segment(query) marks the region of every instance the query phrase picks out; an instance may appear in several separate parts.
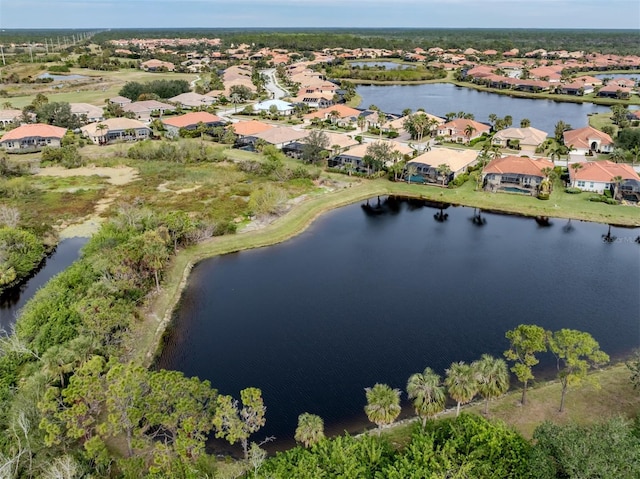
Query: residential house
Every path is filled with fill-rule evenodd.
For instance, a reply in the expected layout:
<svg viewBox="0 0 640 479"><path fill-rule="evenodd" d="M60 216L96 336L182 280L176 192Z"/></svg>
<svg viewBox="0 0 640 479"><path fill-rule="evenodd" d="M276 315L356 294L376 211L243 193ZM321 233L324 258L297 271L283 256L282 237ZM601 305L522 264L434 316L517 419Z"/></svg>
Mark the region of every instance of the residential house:
<svg viewBox="0 0 640 479"><path fill-rule="evenodd" d="M295 103L301 103L306 105L311 108L316 108L320 109L327 108L334 105L333 94L329 94L316 92L312 93L305 93L303 92L296 97L293 101Z"/></svg>
<svg viewBox="0 0 640 479"><path fill-rule="evenodd" d="M60 127L39 123L33 124L25 124L7 132L0 139L0 146L9 152L38 151L45 147L60 147L62 139L66 133L68 129Z"/></svg>
<svg viewBox="0 0 640 479"><path fill-rule="evenodd" d="M367 172L367 166L363 160L367 153L367 149L372 143L363 143L350 148L329 160L329 166L332 167L346 168L350 167L353 171L362 173ZM380 140L386 143L390 143L392 150L398 151L403 155L411 156L414 152L414 150L406 145L392 140Z"/></svg>
<svg viewBox="0 0 640 479"><path fill-rule="evenodd" d="M252 135L256 140L261 140L280 149L293 142L301 140L309 135L309 130L299 130L289 127L274 127Z"/></svg>
<svg viewBox="0 0 640 479"><path fill-rule="evenodd" d="M285 116L289 116L294 112L294 107L291 103L287 102L277 99L273 99L260 102L253 105L253 110L257 112L261 112L270 113L274 111L279 115Z"/></svg>
<svg viewBox="0 0 640 479"><path fill-rule="evenodd" d="M359 143L350 136L346 134L326 131L328 132L322 132L327 136L328 142L328 148L326 149L329 158L338 155L347 149L359 144ZM301 158L305 143L304 139L300 141L295 141L283 146L282 151L289 156L296 158Z"/></svg>
<svg viewBox="0 0 640 479"><path fill-rule="evenodd" d="M225 125L226 123L222 118L207 112L191 112L183 115L165 118L161 121L167 130L168 136L178 136L180 129L193 130L197 129L200 124L204 124L208 129Z"/></svg>
<svg viewBox="0 0 640 479"><path fill-rule="evenodd" d="M474 150L462 149L440 148L432 148L432 149L408 161L406 166L413 165L416 167L415 174L412 175L411 182L433 183L437 183L446 185L457 176L466 172L468 168L477 162L478 152ZM438 169L442 165L446 165L449 171L445 178Z"/></svg>
<svg viewBox="0 0 640 479"><path fill-rule="evenodd" d="M127 104L122 107L125 112L133 112L138 120L145 121L150 121L152 116L157 115L160 117L167 112L173 112L177 109L172 105L154 100L145 100L143 101L138 101Z"/></svg>
<svg viewBox="0 0 640 479"><path fill-rule="evenodd" d="M231 127L238 138L233 147L240 148L244 148L252 150L257 139L255 135L259 133L276 127L275 126L255 120L248 121L241 121L236 123L232 123Z"/></svg>
<svg viewBox="0 0 640 479"><path fill-rule="evenodd" d="M501 148L508 148L520 150L527 152L535 152L538 147L545 141L548 135L544 131L531 127L524 128L509 128L496 132L492 139L492 144L500 147Z"/></svg>
<svg viewBox="0 0 640 479"><path fill-rule="evenodd" d="M438 126L437 135L443 137L447 140L458 143L467 143L476 138L479 138L484 133L490 133L490 126L473 120L458 118Z"/></svg>
<svg viewBox="0 0 640 479"><path fill-rule="evenodd" d="M584 94L588 94L593 93L594 89L593 85L583 82L576 81L567 84L559 85L556 90L559 94L566 94L570 95L583 96Z"/></svg>
<svg viewBox="0 0 640 479"><path fill-rule="evenodd" d="M19 122L22 117L22 110L16 109L6 109L4 110L0 110L0 127L3 128L15 122Z"/></svg>
<svg viewBox="0 0 640 479"><path fill-rule="evenodd" d="M183 108L188 109L211 106L216 100L211 96L202 95L194 92L186 92L188 93L183 93L168 99L167 101L173 103L177 104Z"/></svg>
<svg viewBox="0 0 640 479"><path fill-rule="evenodd" d="M412 117L418 115L425 115L427 119L431 124L430 132L436 132L439 126L445 123L444 119L431 114L427 113L423 111L417 111L410 114L409 117ZM388 122L385 127L391 130L401 132L406 132L404 127L404 123L408 117L400 117ZM429 135L425 135L425 139L426 137Z"/></svg>
<svg viewBox="0 0 640 479"><path fill-rule="evenodd" d="M104 112L103 108L93 105L86 103L70 103L71 113L76 115L79 117L85 116L87 123L97 122L104 119Z"/></svg>
<svg viewBox="0 0 640 479"><path fill-rule="evenodd" d="M590 126L578 129L565 131L563 137L564 144L572 147L577 154L591 155L594 153L609 153L613 151L614 147L614 143L611 137L607 134Z"/></svg>
<svg viewBox="0 0 640 479"><path fill-rule="evenodd" d="M115 97L109 98L109 103L115 104L120 106L123 107L128 104L132 103L132 100L128 98L121 96L117 96Z"/></svg>
<svg viewBox="0 0 640 479"><path fill-rule="evenodd" d="M518 156L509 156L495 159L485 166L482 173L483 187L492 191L499 191L517 193L522 193L535 195L542 181L547 176L543 170L548 168L552 170L554 166L552 162L546 158L536 159Z"/></svg>
<svg viewBox="0 0 640 479"><path fill-rule="evenodd" d="M622 99L627 99L631 96L632 90L628 87L622 87L617 85L613 83L609 83L601 88L598 92L598 96L602 97Z"/></svg>
<svg viewBox="0 0 640 479"><path fill-rule="evenodd" d="M318 110L308 114L303 117L306 120L313 121L314 119L327 120L336 125L342 127L355 125L358 117L363 112L361 111L341 104L337 104L330 107Z"/></svg>
<svg viewBox="0 0 640 479"><path fill-rule="evenodd" d="M175 66L172 62L167 62L155 59L151 59L140 64L140 67L144 70L148 72L163 71L175 71Z"/></svg>
<svg viewBox="0 0 640 479"><path fill-rule="evenodd" d="M81 128L82 135L87 137L95 144L102 145L117 141L147 139L152 133L150 128L140 121L127 118L111 118L98 122L92 123Z"/></svg>
<svg viewBox="0 0 640 479"><path fill-rule="evenodd" d="M582 167L578 169L570 168L569 172L571 185L584 191L592 192L603 194L607 190L613 192L615 187L613 179L619 176L623 180L620 186L620 192L622 196L637 202L640 198L640 176L630 165L622 163L616 163L606 160L581 163Z"/></svg>

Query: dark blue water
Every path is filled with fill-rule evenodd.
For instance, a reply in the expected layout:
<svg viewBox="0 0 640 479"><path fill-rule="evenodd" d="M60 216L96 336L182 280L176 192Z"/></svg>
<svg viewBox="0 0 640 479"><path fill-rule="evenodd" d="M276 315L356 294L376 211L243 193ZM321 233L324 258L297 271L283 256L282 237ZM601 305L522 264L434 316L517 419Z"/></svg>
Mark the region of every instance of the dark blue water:
<svg viewBox="0 0 640 479"><path fill-rule="evenodd" d="M0 297L0 328L8 332L14 323L21 309L26 303L48 280L68 267L79 257L81 247L88 241L88 238L81 238L77 237L63 240L58 244L54 252L46 258L40 268L35 272L33 276L21 284L11 289L4 292Z"/></svg>
<svg viewBox="0 0 640 479"><path fill-rule="evenodd" d="M608 225L555 219L543 227L535 219L484 213L485 225L479 226L470 221L475 210L461 207L444 209L448 221L438 223L433 216L440 211L418 202L392 201L382 203L384 214L367 214L358 203L326 214L301 235L283 244L209 259L195 266L158 366L209 379L220 392L238 397L241 389L251 386L262 388L267 408L267 424L255 438L274 435L281 441L291 440L299 413L310 412L324 417L328 432L361 429L366 422L364 388L382 382L404 390L408 376L429 366L441 374L455 360L473 361L486 352L500 357L508 345L504 333L522 323L536 324L551 330L570 328L588 331L612 357L620 357L640 345L640 245L633 241L640 229L611 228L612 242L602 241ZM549 370L553 360L548 355L536 371L538 375Z"/></svg>
<svg viewBox="0 0 640 479"><path fill-rule="evenodd" d="M442 117L451 112L461 112L472 113L477 121L487 123L489 115L493 113L502 118L510 114L513 118L513 126L519 126L522 119L529 118L532 127L542 130L553 136L556 123L561 120L575 128L580 128L588 125L588 114L611 111L609 107L585 103L556 102L551 100L519 98L485 92L443 83L410 85L361 86L357 87L357 93L362 96L360 108L368 108L372 103L387 113L399 113L406 108L414 110L422 108L429 113Z"/></svg>

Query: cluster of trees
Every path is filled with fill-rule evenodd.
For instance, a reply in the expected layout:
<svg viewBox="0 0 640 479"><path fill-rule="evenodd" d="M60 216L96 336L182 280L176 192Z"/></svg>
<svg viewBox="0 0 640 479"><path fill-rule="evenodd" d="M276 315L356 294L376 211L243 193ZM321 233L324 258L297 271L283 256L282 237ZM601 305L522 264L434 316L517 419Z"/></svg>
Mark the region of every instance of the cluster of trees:
<svg viewBox="0 0 640 479"><path fill-rule="evenodd" d="M41 239L31 232L19 227L20 215L17 209L1 205L0 210L0 292L24 279L42 261L46 251Z"/></svg>
<svg viewBox="0 0 640 479"><path fill-rule="evenodd" d="M535 429L533 442L528 441L502 423L488 420L476 415L463 414L458 417L428 422L424 427L416 426L408 443L399 449L383 436L366 435L356 438L346 435L330 439L321 439L308 447L298 447L276 455L247 474L248 478L272 478L364 477L379 479L421 478L425 479L466 478L488 479L492 478L545 479L597 477L632 479L640 475L640 431L639 427L619 418L590 426L542 424Z"/></svg>
<svg viewBox="0 0 640 479"><path fill-rule="evenodd" d="M154 80L146 83L132 82L128 82L119 90L119 95L130 99L134 101L141 99L155 99L153 98L165 99L173 97L190 91L190 84L185 80Z"/></svg>
<svg viewBox="0 0 640 479"><path fill-rule="evenodd" d="M206 382L185 378L176 372L150 371L128 358L133 343L139 341L140 318L136 305L159 286L165 265L178 248L214 234L210 225L187 213L175 211L156 213L144 207L123 207L118 215L101 229L84 248L81 259L48 283L25 307L13 333L1 336L0 345L0 470L7 471L6 477L30 477L40 474L60 456L79 470L99 472L103 476L110 469L131 475L155 472L166 477L186 477L185 471L205 467L198 462L203 457L204 443L211 430L234 443L255 430L254 419L260 415L238 410L240 421L252 425L246 427L233 420L235 401L216 394ZM249 408L257 407L260 394L252 390ZM11 257L23 262L29 257L21 250ZM0 234L8 241L12 236L1 227ZM113 452L113 444L127 444L123 449ZM216 427L216 410L224 415ZM21 235L19 243L27 241Z"/></svg>
<svg viewBox="0 0 640 479"><path fill-rule="evenodd" d="M444 69L427 67L399 69L389 69L353 68L336 67L326 66L326 75L331 78L341 79L345 78L361 80L382 81L422 81L446 78L447 73Z"/></svg>

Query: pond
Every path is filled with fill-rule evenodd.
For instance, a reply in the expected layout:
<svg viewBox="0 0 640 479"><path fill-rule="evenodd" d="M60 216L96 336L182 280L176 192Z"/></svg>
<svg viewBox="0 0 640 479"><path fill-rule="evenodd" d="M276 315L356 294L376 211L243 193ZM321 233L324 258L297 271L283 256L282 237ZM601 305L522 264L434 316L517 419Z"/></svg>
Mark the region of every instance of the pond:
<svg viewBox="0 0 640 479"><path fill-rule="evenodd" d="M79 257L80 250L89 239L76 237L63 240L58 244L54 252L49 255L43 262L39 269L29 278L19 285L4 292L0 297L0 328L8 332L15 322L21 309L46 282L54 276L64 270L69 266Z"/></svg>
<svg viewBox="0 0 640 479"><path fill-rule="evenodd" d="M441 211L422 201L396 198L371 199L368 203L351 205L324 215L299 236L282 244L204 260L193 269L157 367L179 370L210 381L221 393L239 397L239 390L250 386L261 387L267 408L267 423L255 439L276 435L278 444L291 444L299 413L308 412L323 416L328 433L360 430L366 425L364 388L379 382L404 390L409 376L430 366L440 374L454 361L472 361L487 353L499 356L509 347L504 333L520 324L537 324L549 330L572 328L590 332L609 355L618 359L640 345L638 325L640 270L640 245L635 242L640 229L611 228L611 241L602 241L609 230L608 225L555 219L538 219L481 212L482 221L473 221L475 210L464 207L449 207ZM553 359L547 354L536 371L538 376L552 372ZM412 413L409 405L403 405L404 414Z"/></svg>
<svg viewBox="0 0 640 479"><path fill-rule="evenodd" d="M60 81L68 81L85 79L90 77L82 75L75 74L65 75L58 75L47 73L42 74L37 77L42 79L47 78L51 78L53 82Z"/></svg>
<svg viewBox="0 0 640 479"><path fill-rule="evenodd" d="M518 98L466 88L444 83L416 85L374 85L357 87L357 92L362 98L359 108L368 108L372 103L385 112L398 114L407 107L415 111L420 107L429 113L442 117L448 113L463 111L474 115L476 121L487 123L489 115L493 113L501 117L508 115L513 116L513 126L518 127L523 118L529 119L532 127L542 130L553 136L556 123L561 120L575 128L580 128L588 125L588 115L610 111L609 107L587 103L578 103L558 102L550 100Z"/></svg>

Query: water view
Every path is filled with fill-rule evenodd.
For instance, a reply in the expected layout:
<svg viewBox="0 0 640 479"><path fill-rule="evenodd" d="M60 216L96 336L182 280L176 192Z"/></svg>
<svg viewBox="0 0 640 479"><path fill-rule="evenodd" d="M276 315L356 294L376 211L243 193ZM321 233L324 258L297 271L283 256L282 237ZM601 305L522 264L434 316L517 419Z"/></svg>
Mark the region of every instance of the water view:
<svg viewBox="0 0 640 479"><path fill-rule="evenodd" d="M532 126L553 135L556 122L561 120L575 128L580 128L588 125L588 114L610 112L609 107L587 103L576 103L558 102L550 100L518 98L474 90L443 83L434 84L378 86L380 85L358 86L357 93L363 97L359 108L368 108L372 103L386 112L399 114L405 108L416 110L423 107L427 112L443 117L450 112L461 112L472 113L477 121L487 123L489 114L496 113L500 118L510 114L513 118L513 126L519 126L521 119L528 118Z"/></svg>
<svg viewBox="0 0 640 479"><path fill-rule="evenodd" d="M81 247L87 242L87 238L79 238L77 237L63 240L58 244L54 252L48 257L44 261L40 268L28 279L21 284L4 292L0 297L0 328L8 331L15 322L21 309L32 296L36 293L38 289L45 285L48 280L68 267L79 257Z"/></svg>
<svg viewBox="0 0 640 479"><path fill-rule="evenodd" d="M60 81L64 81L79 80L88 78L87 76L75 74L63 75L57 75L48 73L44 73L40 75L39 74L38 78L51 78L53 82Z"/></svg>
<svg viewBox="0 0 640 479"><path fill-rule="evenodd" d="M537 219L477 212L469 207L433 208L418 200L375 198L362 205L356 204L325 214L303 234L283 244L212 258L194 267L157 367L175 369L207 379L222 393L239 397L239 390L250 386L261 387L267 408L267 425L257 436L275 435L279 441L291 441L299 413L309 412L323 416L328 433L360 430L367 422L363 409L365 402L364 388L381 382L404 390L408 376L429 366L441 374L455 360L473 361L485 352L499 356L509 345L503 333L525 322L551 329L572 328L590 332L613 358L619 358L640 345L639 315L640 245L634 241L640 229L611 228L602 224L554 219ZM552 374L553 359L547 355L536 372ZM403 412L412 413L406 403Z"/></svg>

